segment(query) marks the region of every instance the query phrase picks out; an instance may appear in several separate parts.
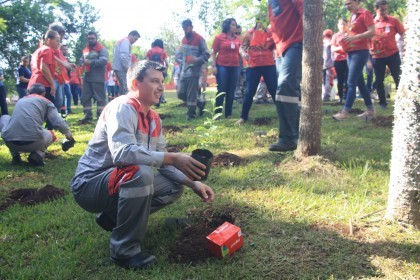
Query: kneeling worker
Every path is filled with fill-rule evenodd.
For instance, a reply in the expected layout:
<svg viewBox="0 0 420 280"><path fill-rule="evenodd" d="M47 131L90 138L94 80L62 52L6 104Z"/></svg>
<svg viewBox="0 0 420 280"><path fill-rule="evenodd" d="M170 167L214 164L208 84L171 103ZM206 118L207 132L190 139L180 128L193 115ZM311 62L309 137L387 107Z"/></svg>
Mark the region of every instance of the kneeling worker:
<svg viewBox="0 0 420 280"><path fill-rule="evenodd" d="M205 202L214 201L214 193L210 187L198 181L204 175L206 166L195 160L189 155L181 153L170 153L166 151L166 143L163 136L160 117L151 107L157 104L163 92L163 72L165 68L157 62L149 61L139 61L129 69L127 77L129 93L114 100L107 105L100 116L93 135L84 154L79 161L75 174L71 182L71 189L77 203L85 210L92 213L100 213L96 218L96 222L104 229L112 232L110 238L110 249L111 261L120 267L134 269L144 268L153 264L156 258L142 251L140 245L146 233L148 220L150 214L176 201L182 194L185 185L189 187Z"/></svg>
<svg viewBox="0 0 420 280"><path fill-rule="evenodd" d="M22 164L20 152L29 152L28 160L31 165L38 166L44 166L45 149L57 139L53 131L44 129L43 124L48 119L52 124L53 128L58 130L66 136L67 140L74 141L72 134L66 121L61 117L53 103L44 97L46 92L45 87L39 83L35 83L29 89L29 95L23 98L19 99L11 116L7 115L3 115L0 120L0 126L1 136L9 149L12 156L12 164Z"/></svg>

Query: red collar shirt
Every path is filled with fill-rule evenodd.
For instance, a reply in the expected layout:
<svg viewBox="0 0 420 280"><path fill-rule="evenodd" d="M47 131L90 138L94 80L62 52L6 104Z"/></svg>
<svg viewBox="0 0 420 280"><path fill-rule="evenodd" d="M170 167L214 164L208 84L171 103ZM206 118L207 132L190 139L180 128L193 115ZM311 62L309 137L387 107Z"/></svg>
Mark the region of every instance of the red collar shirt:
<svg viewBox="0 0 420 280"><path fill-rule="evenodd" d="M402 35L405 31L404 27L400 21L396 18L388 15L383 17L376 16L374 21L375 25L376 34L373 38L371 46L371 52L373 58L379 58L388 57L398 52L399 51L396 42L395 37L396 33Z"/></svg>
<svg viewBox="0 0 420 280"><path fill-rule="evenodd" d="M234 67L239 66L239 48L241 44L240 38L237 35L233 38L229 37L224 33L223 33L216 36L213 42L212 49L215 55L217 52L216 64L220 66L229 66Z"/></svg>
<svg viewBox="0 0 420 280"><path fill-rule="evenodd" d="M246 49L249 57L249 67L266 66L275 65L273 54L274 44L271 29L261 30L253 28L246 33L243 39L243 48Z"/></svg>
<svg viewBox="0 0 420 280"><path fill-rule="evenodd" d="M333 52L333 60L336 61L342 61L347 59L347 53L342 49ZM343 39L344 35L344 34L338 32L333 35L331 41L331 46L336 46L336 47L340 46L340 44L339 42Z"/></svg>
<svg viewBox="0 0 420 280"><path fill-rule="evenodd" d="M350 25L348 35L352 36L363 33L367 31L369 26L373 25L374 23L372 14L367 10L360 7L356 13L357 14L352 14L349 21ZM369 50L370 46L370 39L357 39L352 41L351 41L347 49L346 48L347 52L359 50Z"/></svg>

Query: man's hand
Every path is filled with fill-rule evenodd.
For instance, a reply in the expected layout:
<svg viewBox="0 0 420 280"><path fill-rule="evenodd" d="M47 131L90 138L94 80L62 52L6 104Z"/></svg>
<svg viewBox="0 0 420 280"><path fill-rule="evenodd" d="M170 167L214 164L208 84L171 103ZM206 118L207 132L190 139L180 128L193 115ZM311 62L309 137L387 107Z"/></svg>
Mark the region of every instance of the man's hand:
<svg viewBox="0 0 420 280"><path fill-rule="evenodd" d="M194 181L193 184L192 188L195 193L201 197L201 201L204 202L210 202L214 201L214 193L212 189L208 186L203 183L198 181Z"/></svg>
<svg viewBox="0 0 420 280"><path fill-rule="evenodd" d="M193 180L200 180L203 175L204 177L206 167L205 165L194 159L188 154L178 153L166 153L164 159L164 165L172 165L184 173L189 179Z"/></svg>

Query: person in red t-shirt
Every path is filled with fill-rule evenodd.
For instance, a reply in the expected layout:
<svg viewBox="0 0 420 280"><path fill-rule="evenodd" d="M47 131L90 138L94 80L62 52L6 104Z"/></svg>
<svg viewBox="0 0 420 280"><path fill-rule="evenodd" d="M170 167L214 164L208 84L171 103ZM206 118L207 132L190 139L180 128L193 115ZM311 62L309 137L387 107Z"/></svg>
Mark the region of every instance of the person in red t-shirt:
<svg viewBox="0 0 420 280"><path fill-rule="evenodd" d="M222 26L222 34L216 35L212 47L213 69L213 73L216 77L217 83L218 94L224 92L225 94L216 98L216 107L219 107L223 105L224 100L226 98L224 116L229 119L232 115L232 110L235 91L240 72L239 59L240 59L239 48L241 44L240 38L236 35L237 23L234 18L228 18L223 21ZM215 113L221 113L221 109L217 109Z"/></svg>
<svg viewBox="0 0 420 280"><path fill-rule="evenodd" d="M360 118L366 120L372 119L375 115L375 113L370 95L365 84L363 76L363 68L368 60L369 54L370 40L375 34L375 29L372 14L367 10L360 7L360 0L345 0L344 2L347 9L351 14L349 21L350 25L347 33L340 42L341 45L348 54L347 62L349 70L347 84L348 88L346 100L345 104L342 110L331 117L336 120L345 120L349 118L349 113L356 97L356 86L358 87L360 92L363 97L367 110L358 116Z"/></svg>
<svg viewBox="0 0 420 280"><path fill-rule="evenodd" d="M343 18L339 18L337 26L339 31L332 36L331 43L331 50L333 53L334 68L335 68L337 76L337 91L340 99L339 104L347 97L344 93L347 89L347 81L348 71L347 58L347 54L339 43L345 35L347 31L347 20Z"/></svg>
<svg viewBox="0 0 420 280"><path fill-rule="evenodd" d="M54 50L58 49L61 41L58 32L52 30L48 30L43 38L43 45L38 48L32 55L31 63L31 67L32 75L30 79L28 84L28 88L32 86L33 84L38 83L42 84L46 88L46 92L45 97L54 103L54 97L56 90L54 83L54 76L56 65L56 61L54 57Z"/></svg>
<svg viewBox="0 0 420 280"><path fill-rule="evenodd" d="M387 65L393 78L396 88L398 88L400 71L401 60L395 38L396 33L397 34L403 35L405 31L403 24L395 17L388 15L388 4L386 0L379 0L375 2L376 17L374 18L376 34L372 40L371 49L371 53L374 60L374 68L376 79L376 86L381 108L385 109L387 105L384 84L384 80L386 67Z"/></svg>
<svg viewBox="0 0 420 280"><path fill-rule="evenodd" d="M263 77L269 92L273 99L274 100L277 87L277 76L273 53L275 46L270 29L264 26L265 16L260 14L256 19L256 25L245 34L240 51L244 59L248 62L249 66L246 71L246 91L242 107L241 118L234 124L240 125L248 120L248 114L251 108L253 99L260 81L261 77Z"/></svg>

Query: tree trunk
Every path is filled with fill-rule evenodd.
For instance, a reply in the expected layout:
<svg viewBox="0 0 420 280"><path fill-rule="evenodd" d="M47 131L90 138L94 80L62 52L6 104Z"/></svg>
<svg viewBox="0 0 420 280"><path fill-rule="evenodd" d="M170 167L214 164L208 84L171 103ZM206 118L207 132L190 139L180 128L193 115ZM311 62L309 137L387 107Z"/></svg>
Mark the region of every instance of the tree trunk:
<svg viewBox="0 0 420 280"><path fill-rule="evenodd" d="M419 73L420 65L420 27L418 15L420 8L420 2L417 0L409 0L407 5L408 7L407 22L405 38L406 44L406 50L402 70L401 80L395 101L391 164L388 204L385 218L390 220L397 221L413 225L420 230L420 195L419 191L420 181L420 93L419 89L420 81Z"/></svg>
<svg viewBox="0 0 420 280"><path fill-rule="evenodd" d="M322 86L322 64L323 60L322 55L323 46L322 39L323 13L323 0L312 0L310 1L304 1L303 14L303 22L304 36L303 47L302 70L302 92L299 137L298 147L295 153L296 157L305 157L318 154L320 149L321 129L321 108L322 102L321 98Z"/></svg>

